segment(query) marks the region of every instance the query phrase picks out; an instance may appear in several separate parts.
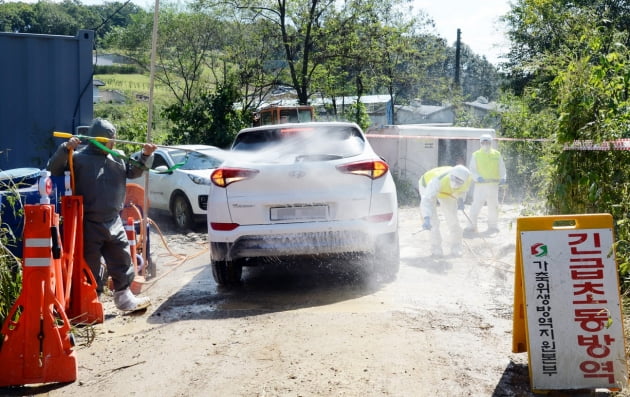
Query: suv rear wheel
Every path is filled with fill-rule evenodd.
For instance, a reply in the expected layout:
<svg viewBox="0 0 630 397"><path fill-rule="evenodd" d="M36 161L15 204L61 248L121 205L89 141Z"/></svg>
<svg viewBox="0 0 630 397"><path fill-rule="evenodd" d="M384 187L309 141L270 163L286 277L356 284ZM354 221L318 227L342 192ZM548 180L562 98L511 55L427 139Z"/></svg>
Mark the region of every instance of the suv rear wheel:
<svg viewBox="0 0 630 397"><path fill-rule="evenodd" d="M211 264L213 277L216 283L220 286L228 287L236 285L240 283L242 275L242 265L239 261L219 260L217 261L211 260Z"/></svg>

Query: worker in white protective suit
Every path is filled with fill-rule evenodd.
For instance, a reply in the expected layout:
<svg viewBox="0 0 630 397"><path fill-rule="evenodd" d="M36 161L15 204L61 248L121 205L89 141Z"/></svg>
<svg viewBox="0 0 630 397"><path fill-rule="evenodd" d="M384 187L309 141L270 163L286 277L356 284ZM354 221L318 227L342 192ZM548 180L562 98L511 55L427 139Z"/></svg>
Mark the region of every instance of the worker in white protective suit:
<svg viewBox="0 0 630 397"><path fill-rule="evenodd" d="M440 229L440 221L438 215L438 204L444 217L449 233L450 254L454 256L462 256L462 229L457 215L458 205L458 200L464 197L471 186L472 180L469 169L462 165L452 166L444 166L435 168L426 172L419 180L419 190L421 198L420 208L423 219L422 229L431 231L431 255L438 257L443 255L442 240Z"/></svg>
<svg viewBox="0 0 630 397"><path fill-rule="evenodd" d="M498 232L499 186L506 184L506 169L503 158L500 152L492 147L493 139L490 134L485 134L480 137L480 142L481 148L473 153L470 161L469 168L475 182L469 220L471 224L465 228L465 232L470 233L477 233L477 223L479 214L484 204L487 204L487 232L492 233Z"/></svg>

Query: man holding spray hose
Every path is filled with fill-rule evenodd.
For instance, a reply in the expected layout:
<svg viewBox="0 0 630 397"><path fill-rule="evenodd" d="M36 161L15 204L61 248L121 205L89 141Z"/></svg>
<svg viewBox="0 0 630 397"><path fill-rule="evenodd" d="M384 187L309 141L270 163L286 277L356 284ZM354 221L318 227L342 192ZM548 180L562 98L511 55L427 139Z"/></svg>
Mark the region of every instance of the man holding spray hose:
<svg viewBox="0 0 630 397"><path fill-rule="evenodd" d="M143 309L150 305L149 297L138 298L131 293L130 286L135 276L127 236L120 215L124 202L126 191L126 178L138 178L151 165L156 145L145 143L138 164L134 163L127 164L120 158L112 154L116 136L116 129L109 121L96 118L89 128L88 135L92 137L103 137L110 140L103 144L90 140L88 145L73 153L82 141L77 137L71 137L68 141L61 144L48 162L48 169L53 176L63 176L71 162L74 183L74 194L83 196L84 216L84 259L90 267L97 282L97 293L103 292L103 272L101 266L101 257L105 260L107 271L113 282L115 307L123 311L134 311ZM72 153L72 162L68 157Z"/></svg>

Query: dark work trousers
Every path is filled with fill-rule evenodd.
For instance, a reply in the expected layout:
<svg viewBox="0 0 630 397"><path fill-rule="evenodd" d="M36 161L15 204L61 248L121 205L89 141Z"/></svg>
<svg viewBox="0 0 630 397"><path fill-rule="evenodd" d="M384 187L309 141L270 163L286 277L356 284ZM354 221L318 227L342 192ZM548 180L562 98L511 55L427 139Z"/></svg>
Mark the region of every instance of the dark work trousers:
<svg viewBox="0 0 630 397"><path fill-rule="evenodd" d="M128 288L133 280L135 275L131 259L128 239L120 217L119 216L107 222L94 222L84 219L84 257L86 262L89 266L97 282L97 292L102 293L105 280L101 266L101 258L104 259L108 275L112 278L114 290L119 291Z"/></svg>

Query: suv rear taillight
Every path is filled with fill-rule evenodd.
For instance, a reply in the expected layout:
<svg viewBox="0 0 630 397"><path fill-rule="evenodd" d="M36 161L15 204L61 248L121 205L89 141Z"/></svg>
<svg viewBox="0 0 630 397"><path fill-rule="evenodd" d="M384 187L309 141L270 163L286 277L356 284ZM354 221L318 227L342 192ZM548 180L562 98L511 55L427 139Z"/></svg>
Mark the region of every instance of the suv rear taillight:
<svg viewBox="0 0 630 397"><path fill-rule="evenodd" d="M237 228L240 225L237 223L220 223L212 222L211 221L210 226L213 230L222 231L231 231Z"/></svg>
<svg viewBox="0 0 630 397"><path fill-rule="evenodd" d="M389 168L386 162L378 160L376 161L364 161L341 165L337 166L337 169L342 172L347 173L366 176L372 179L376 179L386 174Z"/></svg>
<svg viewBox="0 0 630 397"><path fill-rule="evenodd" d="M211 180L214 185L221 187L226 187L230 184L236 182L251 178L256 175L259 171L258 170L235 168L217 168L211 175Z"/></svg>

